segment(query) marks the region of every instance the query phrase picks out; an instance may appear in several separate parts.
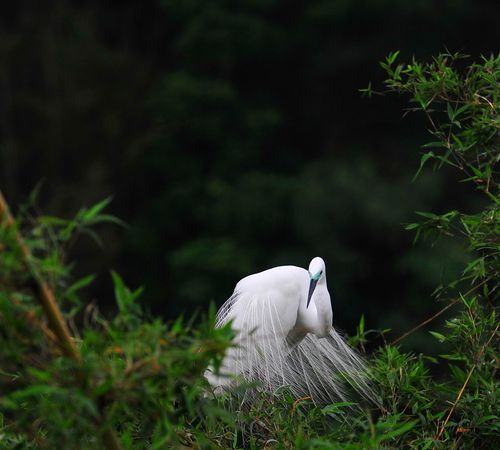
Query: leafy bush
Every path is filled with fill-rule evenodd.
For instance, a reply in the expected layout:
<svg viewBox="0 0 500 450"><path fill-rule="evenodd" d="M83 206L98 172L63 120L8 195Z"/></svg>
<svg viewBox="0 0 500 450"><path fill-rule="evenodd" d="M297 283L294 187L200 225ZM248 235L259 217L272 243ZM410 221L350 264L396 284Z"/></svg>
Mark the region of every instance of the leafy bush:
<svg viewBox="0 0 500 450"><path fill-rule="evenodd" d="M419 212L422 221L405 225L417 238L436 239L444 235L467 243L472 259L458 280L436 289L436 298L447 304L410 332L379 348L371 358L371 377L382 398L378 407L363 406L353 411L349 402L314 406L308 398L294 399L285 388L271 395L263 394L249 406L238 401L243 387L216 399L202 376L207 366L218 367L233 335L229 328L213 329L213 311L196 326L181 319L169 324L147 316L139 305L141 289L130 290L116 272L111 272L116 302L116 315L105 319L94 304L83 304L79 292L93 281L92 274L75 281L72 276L73 265L66 262L74 237L85 233L98 240L91 227L102 222L120 222L103 212L108 200L81 210L73 220L31 216L29 207L23 208L14 222L0 196L0 449L88 448L299 448L303 449L430 448L495 448L499 446L498 325L495 313L499 279L499 121L498 110L500 59L492 56L465 67L463 55L441 54L428 63L397 63L397 51L381 63L388 76L385 91L410 95L410 111L423 112L428 119L432 141L425 145L417 175L431 161L436 169L448 166L461 172L478 197L478 211ZM440 358L401 352L396 343L454 306L458 311L442 330L430 332L444 346ZM362 318L357 335L351 340L363 349L369 334ZM430 366L447 363L444 376L433 376ZM363 91L370 95L377 93L370 86Z"/></svg>
<svg viewBox="0 0 500 450"><path fill-rule="evenodd" d="M75 234L88 231L90 225L115 219L100 213L107 202L102 202L89 209L82 209L73 220L67 221L49 217L36 217L25 235L30 254L22 254L23 245L15 225L4 222L1 232L2 251L0 260L2 289L0 295L0 368L0 384L3 395L0 401L0 412L3 422L0 442L3 448L86 448L100 446L99 434L112 424L118 432L124 448L159 448L166 444L177 445L180 439L178 432L180 427L199 418L216 417L219 413L202 394L206 389L203 373L209 363L217 367L232 335L229 329L214 329L211 318L195 328L181 319L168 326L159 320L145 317L137 301L142 289L129 290L118 274L112 272L118 314L111 320L104 319L94 305L84 305L79 299L78 292L92 281L91 275L70 284L71 266L61 264L68 244ZM53 332L38 301L40 295L36 284L40 279L50 280L49 287L61 301L78 350L77 360L66 353L57 334ZM40 271L32 280L30 271Z"/></svg>

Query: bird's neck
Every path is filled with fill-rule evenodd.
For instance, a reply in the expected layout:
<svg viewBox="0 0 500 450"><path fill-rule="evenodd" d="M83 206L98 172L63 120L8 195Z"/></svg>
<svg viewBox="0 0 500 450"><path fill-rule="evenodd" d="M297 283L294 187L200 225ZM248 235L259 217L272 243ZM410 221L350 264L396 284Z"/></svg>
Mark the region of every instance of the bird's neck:
<svg viewBox="0 0 500 450"><path fill-rule="evenodd" d="M303 328L305 332L311 332L315 334L319 337L326 337L329 333L332 325L332 312L330 300L330 297L325 280L320 280L317 285L311 298L309 306L307 308L307 298L304 298L299 309L298 324Z"/></svg>
<svg viewBox="0 0 500 450"><path fill-rule="evenodd" d="M318 283L310 303L314 302L316 317L317 331L314 333L321 337L328 335L332 326L332 310L330 297L325 280Z"/></svg>

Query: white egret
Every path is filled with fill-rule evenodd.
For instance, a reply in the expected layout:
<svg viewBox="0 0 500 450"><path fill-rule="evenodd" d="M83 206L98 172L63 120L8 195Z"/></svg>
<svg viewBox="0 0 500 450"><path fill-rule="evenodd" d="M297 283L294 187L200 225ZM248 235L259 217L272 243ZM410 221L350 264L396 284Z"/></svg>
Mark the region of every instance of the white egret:
<svg viewBox="0 0 500 450"><path fill-rule="evenodd" d="M310 262L308 270L294 266L281 266L248 276L238 282L232 295L217 312L216 326L220 327L231 321L236 334L234 345L227 351L219 375L207 371L207 378L216 391L229 387L238 378L251 383L256 382L264 389L271 392L282 386L288 386L293 395L299 397L308 396L315 402L327 402L344 401L348 399L346 383L366 397L374 397L366 378L366 365L360 356L346 344L343 338L332 326L333 315L330 296L327 286L325 262L317 256Z"/></svg>

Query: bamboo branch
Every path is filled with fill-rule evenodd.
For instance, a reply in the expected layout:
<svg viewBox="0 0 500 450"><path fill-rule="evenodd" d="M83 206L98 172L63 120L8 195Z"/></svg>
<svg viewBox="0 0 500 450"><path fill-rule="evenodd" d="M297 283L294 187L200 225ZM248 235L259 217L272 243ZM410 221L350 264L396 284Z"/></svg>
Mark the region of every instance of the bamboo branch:
<svg viewBox="0 0 500 450"><path fill-rule="evenodd" d="M39 289L39 299L43 310L48 321L50 327L57 338L57 341L66 356L79 364L81 363L81 355L76 347L60 309L59 308L54 294L34 263L30 252L24 241L20 232L16 229L15 234L15 239L21 251L23 259ZM121 450L121 446L114 432L111 428L106 426L102 432L102 438L104 446L107 450ZM9 210L8 205L1 191L0 192L0 225L4 222L6 228L10 228L15 226L15 221ZM77 377L83 380L83 375L81 371L77 371ZM97 424L100 426L106 421L104 419Z"/></svg>
<svg viewBox="0 0 500 450"><path fill-rule="evenodd" d="M460 400L467 385L470 379L472 374L477 366L477 358L475 362L469 371L469 372L456 398L449 411L445 420L441 426L436 436L436 440L439 440L444 431L445 428L451 416L454 411L456 406ZM483 355L487 347L497 332L500 325L497 325L495 329L487 341L482 347L478 355L478 358Z"/></svg>

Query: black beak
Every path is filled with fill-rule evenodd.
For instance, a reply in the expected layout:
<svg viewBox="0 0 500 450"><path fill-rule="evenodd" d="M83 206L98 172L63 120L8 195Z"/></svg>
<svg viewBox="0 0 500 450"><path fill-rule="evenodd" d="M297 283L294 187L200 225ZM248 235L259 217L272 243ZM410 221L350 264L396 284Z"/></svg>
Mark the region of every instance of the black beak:
<svg viewBox="0 0 500 450"><path fill-rule="evenodd" d="M310 284L308 296L306 308L307 309L309 305L310 301L316 286L318 280L311 279Z"/></svg>

